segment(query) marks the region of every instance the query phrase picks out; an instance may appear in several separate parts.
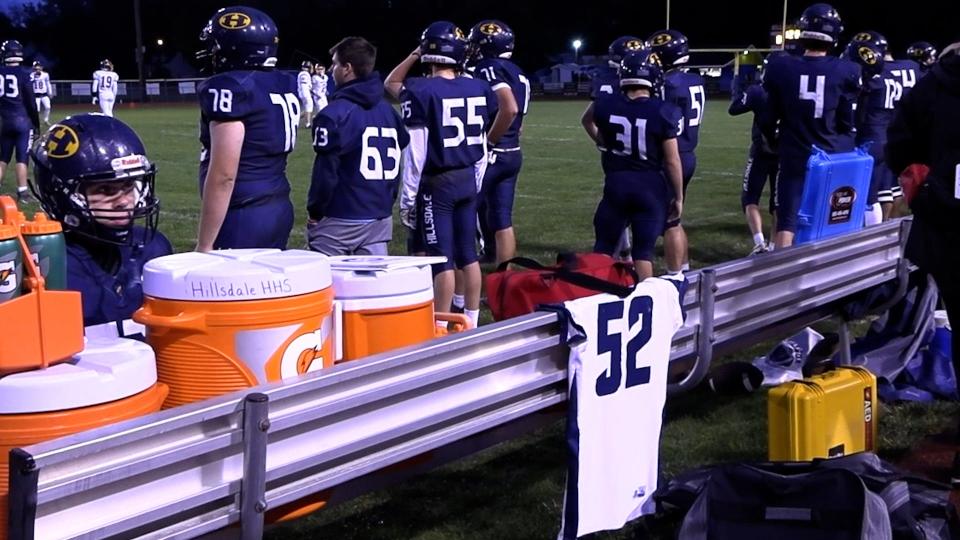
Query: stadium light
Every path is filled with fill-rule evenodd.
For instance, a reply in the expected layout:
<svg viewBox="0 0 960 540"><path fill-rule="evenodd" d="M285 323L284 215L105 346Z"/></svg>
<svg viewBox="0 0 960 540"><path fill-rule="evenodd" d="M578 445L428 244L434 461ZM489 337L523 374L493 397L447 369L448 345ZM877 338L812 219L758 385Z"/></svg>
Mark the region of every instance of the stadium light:
<svg viewBox="0 0 960 540"><path fill-rule="evenodd" d="M575 53L575 61L574 63L578 65L576 76L576 81L579 86L580 81L579 58L579 49L583 46L583 41L578 38L572 41L572 45L574 49Z"/></svg>
<svg viewBox="0 0 960 540"><path fill-rule="evenodd" d="M575 51L577 51L581 48L582 44L582 40L578 39L574 39L576 40L573 40L572 45Z"/></svg>
<svg viewBox="0 0 960 540"><path fill-rule="evenodd" d="M156 43L159 46L163 46L164 44L164 40L162 39L158 39L157 38Z"/></svg>

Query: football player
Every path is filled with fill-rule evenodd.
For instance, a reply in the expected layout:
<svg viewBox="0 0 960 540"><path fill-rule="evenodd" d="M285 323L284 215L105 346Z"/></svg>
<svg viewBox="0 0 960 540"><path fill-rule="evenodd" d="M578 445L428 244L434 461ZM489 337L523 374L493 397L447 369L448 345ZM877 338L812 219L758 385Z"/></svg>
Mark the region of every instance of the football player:
<svg viewBox="0 0 960 540"><path fill-rule="evenodd" d="M23 58L22 44L15 40L6 40L0 47L0 55L4 64L0 67L0 78L3 82L4 91L0 93L0 160L0 182L2 182L8 164L16 153L16 162L15 169L17 185L17 199L22 202L32 202L27 185L27 167L29 147L34 133L39 132L39 120L32 88L29 71L21 65Z"/></svg>
<svg viewBox="0 0 960 540"><path fill-rule="evenodd" d="M860 89L860 69L857 64L830 55L843 29L841 18L836 10L828 4L818 3L805 9L799 21L800 39L805 52L800 56L781 56L770 62L765 72L763 85L769 96L770 116L764 127L766 135L770 138L777 136L780 159L780 168L777 184L777 230L775 244L778 249L792 245L797 225L797 217L802 196L807 164L814 145L829 153L845 152L853 150L854 108ZM779 135L774 135L779 127Z"/></svg>
<svg viewBox="0 0 960 540"><path fill-rule="evenodd" d="M759 207L759 202L765 185L770 185L769 211L776 222L775 197L775 186L778 169L778 158L776 150L776 141L768 140L762 130L763 120L768 113L768 95L762 87L760 73L754 71L747 75L739 74L733 79L732 98L728 113L734 116L752 112L754 116L751 132L751 144L742 182L741 203L754 244L751 255L768 252L769 248L763 234L762 216ZM772 55L776 56L789 53L779 52ZM769 57L764 60L764 66L770 61Z"/></svg>
<svg viewBox="0 0 960 540"><path fill-rule="evenodd" d="M156 229L160 206L155 191L156 166L149 160L142 142L133 130L119 120L96 114L82 114L69 117L51 127L40 140L33 154L35 181L33 188L45 213L63 224L67 248L67 284L69 289L80 291L85 326L129 319L143 303L142 274L145 263L151 259L172 253L171 243Z"/></svg>
<svg viewBox="0 0 960 540"><path fill-rule="evenodd" d="M113 109L118 88L119 77L115 71L112 63L109 59L105 59L100 62L100 68L93 73L92 92L93 95L92 102L95 105L99 104L102 114L109 116L113 116Z"/></svg>
<svg viewBox="0 0 960 540"><path fill-rule="evenodd" d="M286 248L294 217L289 184L285 172L288 155L294 148L301 111L296 79L292 73L276 70L278 31L272 19L260 10L239 6L219 9L207 23L200 37L206 48L197 55L209 61L215 74L197 86L201 112L200 139L203 147L200 166L202 205L196 250L201 251L231 248Z"/></svg>
<svg viewBox="0 0 960 540"><path fill-rule="evenodd" d="M312 91L312 82L313 64L307 60L301 63L301 69L297 76L298 96L300 100L302 113L301 117L305 119L305 127L310 128L314 109Z"/></svg>
<svg viewBox="0 0 960 540"><path fill-rule="evenodd" d="M594 105L593 115L597 129L596 143L601 147L601 164L605 175L603 195L595 214L594 223L596 239L593 251L613 255L625 226L630 226L633 237L632 258L641 280L653 275L653 253L656 241L663 231L666 222L679 220L683 205L682 170L677 139L683 112L674 104L665 102L658 97L663 74L658 55L648 50L628 53L620 62L619 92L600 95Z"/></svg>
<svg viewBox="0 0 960 540"><path fill-rule="evenodd" d="M328 100L328 85L329 77L326 73L325 66L316 63L314 74L311 79L312 86L311 87L312 95L315 105L315 111L319 113L323 108L327 106Z"/></svg>
<svg viewBox="0 0 960 540"><path fill-rule="evenodd" d="M696 166L695 150L699 140L699 127L703 118L706 101L703 78L699 73L689 72L681 67L689 61L689 44L686 35L674 30L662 30L653 34L648 41L652 49L659 57L665 69L663 95L665 101L676 104L683 112L683 123L677 138L683 173L683 196L678 198L685 199L687 188L695 172ZM668 222L664 237L664 250L668 269L672 271L689 269L687 238L680 220Z"/></svg>
<svg viewBox="0 0 960 540"><path fill-rule="evenodd" d="M409 137L397 112L383 98L383 82L375 70L376 48L362 37L349 37L342 40L330 50L333 61L332 72L338 86L328 105L314 118L313 143L315 155L307 207L309 218L306 232L309 248L327 255L387 255L387 245L392 237L392 209L398 190L401 149L407 146Z"/></svg>
<svg viewBox="0 0 960 540"><path fill-rule="evenodd" d="M906 54L908 58L918 63L920 67L920 76L925 75L935 63L937 59L937 50L935 46L928 42L924 41L918 41L907 47Z"/></svg>
<svg viewBox="0 0 960 540"><path fill-rule="evenodd" d="M420 45L390 73L385 82L386 91L400 100L402 115L410 133L411 174L405 174L401 207L402 220L409 225L411 211L416 207L416 219L427 254L446 256L447 262L434 265L435 311L450 312L454 285L454 267L463 270L465 289L465 313L475 325L479 314L481 275L476 252L476 202L486 160L487 134L497 108L497 97L487 82L457 75L466 58L467 41L461 30L452 22L440 21L428 26L422 35ZM407 77L410 69L418 61L426 67L429 77Z"/></svg>
<svg viewBox="0 0 960 540"><path fill-rule="evenodd" d="M43 65L38 61L33 62L33 71L30 75L36 102L36 106L43 124L49 126L49 120L51 109L50 92L51 94L51 86L49 74L43 70Z"/></svg>
<svg viewBox="0 0 960 540"><path fill-rule="evenodd" d="M512 215L517 181L522 164L520 140L523 118L527 113L530 96L530 83L524 73L511 59L514 48L514 33L505 23L495 20L485 20L476 24L469 33L470 54L477 59L474 77L488 82L496 95L499 111L488 135L489 144L492 148L483 180L478 210L485 214L479 222L489 230L484 231L484 245L489 250L495 249L495 261L498 265L516 255L516 239L513 227Z"/></svg>
<svg viewBox="0 0 960 540"><path fill-rule="evenodd" d="M882 220L882 204L892 204L893 200L891 189L895 180L884 163L884 148L886 137L886 128L892 118L895 98L899 99L898 93L899 81L894 80L885 68L885 57L888 45L886 39L878 32L867 31L857 33L848 44L842 57L860 64L862 88L856 104L855 122L856 132L855 141L858 146L865 146L874 159L870 188L867 194L867 207L865 215L865 225L879 224Z"/></svg>

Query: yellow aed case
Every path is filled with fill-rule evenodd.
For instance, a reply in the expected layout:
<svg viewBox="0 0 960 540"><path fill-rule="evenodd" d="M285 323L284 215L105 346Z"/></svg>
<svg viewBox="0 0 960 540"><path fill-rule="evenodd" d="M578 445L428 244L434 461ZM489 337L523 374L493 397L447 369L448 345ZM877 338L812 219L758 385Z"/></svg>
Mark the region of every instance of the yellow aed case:
<svg viewBox="0 0 960 540"><path fill-rule="evenodd" d="M843 367L803 380L786 383L771 389L768 395L768 435L769 457L770 461L807 461L817 458L837 457L863 451L875 451L877 442L877 421L879 404L877 398L876 377L862 367Z"/></svg>

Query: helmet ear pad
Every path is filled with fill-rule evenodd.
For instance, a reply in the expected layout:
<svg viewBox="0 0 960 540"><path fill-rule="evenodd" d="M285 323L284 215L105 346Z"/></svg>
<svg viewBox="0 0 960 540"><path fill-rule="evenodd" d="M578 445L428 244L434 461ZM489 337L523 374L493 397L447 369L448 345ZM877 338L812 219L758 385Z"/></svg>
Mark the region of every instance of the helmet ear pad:
<svg viewBox="0 0 960 540"><path fill-rule="evenodd" d="M101 243L123 245L148 242L156 230L160 204L155 193L156 166L147 158L142 142L133 130L117 119L97 114L84 114L69 117L51 127L38 141L31 153L34 164L34 179L31 186L44 211L53 218L62 222L66 232L82 236ZM88 198L90 186L115 183L134 190L130 208L91 209ZM109 224L109 221L123 221L123 224Z"/></svg>

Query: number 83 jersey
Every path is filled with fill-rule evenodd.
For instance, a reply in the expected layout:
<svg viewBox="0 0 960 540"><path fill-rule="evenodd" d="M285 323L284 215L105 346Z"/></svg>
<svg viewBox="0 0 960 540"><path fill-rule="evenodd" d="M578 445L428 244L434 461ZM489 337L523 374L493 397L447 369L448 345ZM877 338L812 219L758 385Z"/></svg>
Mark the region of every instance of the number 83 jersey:
<svg viewBox="0 0 960 540"><path fill-rule="evenodd" d="M497 96L486 81L463 77L449 78L406 78L400 95L401 111L405 125L410 128L426 127L427 131L427 153L423 171L423 175L435 175L443 172L472 166L486 154L486 135L490 128L498 107Z"/></svg>
<svg viewBox="0 0 960 540"><path fill-rule="evenodd" d="M245 131L235 186L231 199L231 207L246 205L262 198L288 193L290 188L285 175L286 157L294 148L301 109L297 93L296 77L293 73L278 71L251 71L240 70L221 73L207 79L197 87L201 110L200 139L202 146L200 173L201 193L210 160L210 121L224 122L241 121Z"/></svg>

